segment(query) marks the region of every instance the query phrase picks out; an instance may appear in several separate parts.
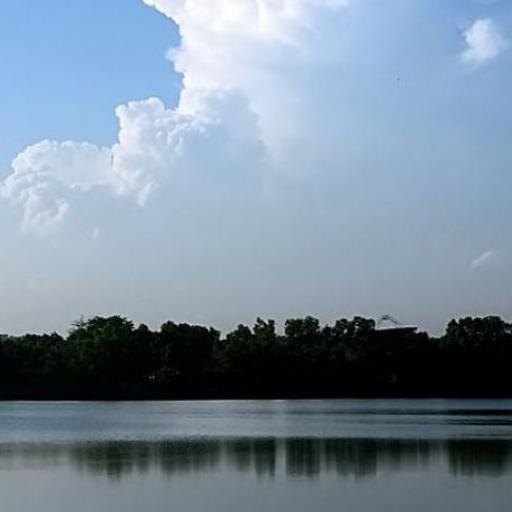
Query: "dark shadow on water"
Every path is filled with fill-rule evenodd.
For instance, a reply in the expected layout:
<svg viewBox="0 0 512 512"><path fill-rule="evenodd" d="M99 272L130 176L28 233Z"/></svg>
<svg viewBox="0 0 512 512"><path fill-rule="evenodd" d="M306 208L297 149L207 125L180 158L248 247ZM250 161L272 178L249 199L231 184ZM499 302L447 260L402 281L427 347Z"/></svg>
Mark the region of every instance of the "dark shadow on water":
<svg viewBox="0 0 512 512"><path fill-rule="evenodd" d="M152 442L133 441L119 442L96 442L73 444L0 444L0 471L13 468L47 470L61 466L68 467L79 473L102 476L115 480L135 474L158 472L170 478L222 470L251 475L261 478L271 478L281 473L290 478L314 479L326 474L355 479L375 476L378 472L435 471L444 468L455 477L479 476L500 477L512 474L512 440L444 440L330 439L195 439Z"/></svg>

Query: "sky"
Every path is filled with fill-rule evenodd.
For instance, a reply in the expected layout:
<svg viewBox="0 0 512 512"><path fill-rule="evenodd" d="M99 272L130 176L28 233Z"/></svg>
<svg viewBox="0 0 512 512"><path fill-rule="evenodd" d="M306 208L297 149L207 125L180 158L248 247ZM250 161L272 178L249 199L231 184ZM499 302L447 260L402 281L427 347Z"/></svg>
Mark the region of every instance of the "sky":
<svg viewBox="0 0 512 512"><path fill-rule="evenodd" d="M0 14L0 266L0 333L64 331L80 316L121 314L156 327L167 319L211 325L225 331L259 316L278 320L310 314L326 322L356 314L374 317L387 314L438 335L451 317L494 314L512 318L511 218L512 108L512 3L507 0L98 0L21 0L6 3Z"/></svg>

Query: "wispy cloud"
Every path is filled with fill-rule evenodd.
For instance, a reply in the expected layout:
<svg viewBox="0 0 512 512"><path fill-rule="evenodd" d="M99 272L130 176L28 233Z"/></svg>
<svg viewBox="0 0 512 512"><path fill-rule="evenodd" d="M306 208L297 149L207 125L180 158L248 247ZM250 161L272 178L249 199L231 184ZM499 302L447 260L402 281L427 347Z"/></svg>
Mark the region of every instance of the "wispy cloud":
<svg viewBox="0 0 512 512"><path fill-rule="evenodd" d="M467 63L478 65L483 64L496 58L501 52L507 48L508 42L502 34L499 28L492 19L477 19L463 34L467 46L465 50L462 54L462 60Z"/></svg>
<svg viewBox="0 0 512 512"><path fill-rule="evenodd" d="M475 270L493 263L497 258L498 253L494 250L490 250L485 252L476 258L471 262L471 270Z"/></svg>

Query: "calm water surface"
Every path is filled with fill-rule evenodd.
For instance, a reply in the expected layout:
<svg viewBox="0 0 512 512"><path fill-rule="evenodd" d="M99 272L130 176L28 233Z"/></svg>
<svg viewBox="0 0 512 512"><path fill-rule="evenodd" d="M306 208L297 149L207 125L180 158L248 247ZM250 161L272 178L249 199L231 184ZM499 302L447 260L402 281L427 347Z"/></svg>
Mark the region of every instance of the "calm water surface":
<svg viewBox="0 0 512 512"><path fill-rule="evenodd" d="M296 512L307 511L387 512L416 511L511 511L512 496L512 401L323 400L303 401L58 403L0 402L0 511L13 512L115 512L198 511L219 512L242 511Z"/></svg>

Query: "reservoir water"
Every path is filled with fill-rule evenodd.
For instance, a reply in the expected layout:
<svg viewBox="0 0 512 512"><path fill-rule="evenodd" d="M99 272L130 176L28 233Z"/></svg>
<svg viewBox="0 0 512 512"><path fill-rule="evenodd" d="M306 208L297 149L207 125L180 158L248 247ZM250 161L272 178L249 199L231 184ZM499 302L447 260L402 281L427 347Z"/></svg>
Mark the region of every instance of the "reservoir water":
<svg viewBox="0 0 512 512"><path fill-rule="evenodd" d="M392 512L413 511L509 512L512 501L512 400L320 400L312 401L126 402L103 403L83 402L0 402L0 511L13 512L160 512L303 511Z"/></svg>

